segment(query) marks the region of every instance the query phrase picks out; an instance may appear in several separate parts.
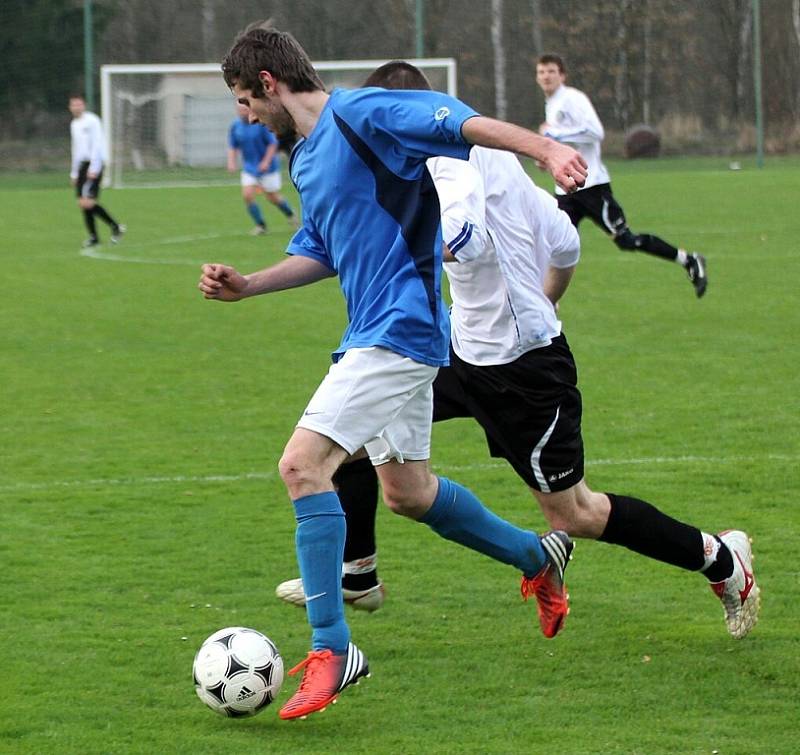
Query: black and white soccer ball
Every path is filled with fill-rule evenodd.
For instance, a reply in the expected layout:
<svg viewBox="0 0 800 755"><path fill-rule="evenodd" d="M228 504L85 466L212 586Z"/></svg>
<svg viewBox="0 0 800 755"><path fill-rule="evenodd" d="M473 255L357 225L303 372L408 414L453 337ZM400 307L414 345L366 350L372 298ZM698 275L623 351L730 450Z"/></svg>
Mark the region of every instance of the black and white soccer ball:
<svg viewBox="0 0 800 755"><path fill-rule="evenodd" d="M254 715L268 706L278 694L284 678L283 661L275 645L268 637L253 629L238 627L229 627L217 631L205 640L195 657L193 667L193 677L197 696L211 709L224 716L239 717Z"/></svg>

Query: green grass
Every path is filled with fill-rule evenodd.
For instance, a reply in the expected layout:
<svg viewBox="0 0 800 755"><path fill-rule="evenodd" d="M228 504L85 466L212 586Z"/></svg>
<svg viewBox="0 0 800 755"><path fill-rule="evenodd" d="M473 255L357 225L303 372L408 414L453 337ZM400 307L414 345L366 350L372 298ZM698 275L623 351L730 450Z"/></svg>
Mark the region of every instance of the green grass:
<svg viewBox="0 0 800 755"><path fill-rule="evenodd" d="M280 215L269 209L270 236L251 239L237 189L107 191L102 199L131 229L120 247L100 249L123 260L87 258L77 251L84 232L69 187L50 189L21 180L1 183L2 262L8 287L0 305L4 420L0 428L0 610L3 644L0 753L721 753L796 753L800 667L798 571L793 553L798 535L798 333L797 160L772 160L764 170L729 171L726 162L667 161L614 164L614 188L635 230L653 232L707 254L711 281L707 297L697 302L681 269L641 255L621 254L596 228L582 227L583 260L560 313L580 368L589 482L594 488L638 495L707 530L741 526L753 534L763 601L761 623L739 643L726 636L719 605L701 578L600 543L580 542L569 572L573 611L562 635L550 642L540 637L531 606L519 601L515 573L437 538L425 527L379 512L380 571L390 593L385 607L373 616L348 611L354 637L369 655L374 676L321 715L293 724L279 722L275 707L247 721L217 718L195 698L190 677L192 657L206 635L228 624L252 625L274 638L289 665L303 658L309 642L304 613L273 598L274 584L295 574L292 512L275 467L294 422L326 368L344 323L344 307L334 281L233 306L203 301L195 287L200 262L221 259L251 270L278 260L289 234ZM434 427L434 466L476 490L497 512L539 530L545 523L526 490L504 464L488 459L480 430L465 420ZM284 701L297 682L289 678L280 697Z"/></svg>

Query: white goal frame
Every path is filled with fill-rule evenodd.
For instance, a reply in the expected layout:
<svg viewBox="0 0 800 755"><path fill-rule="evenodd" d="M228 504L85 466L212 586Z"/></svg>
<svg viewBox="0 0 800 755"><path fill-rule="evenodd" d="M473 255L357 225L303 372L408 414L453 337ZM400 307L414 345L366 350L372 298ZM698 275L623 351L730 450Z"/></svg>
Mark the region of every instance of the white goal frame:
<svg viewBox="0 0 800 755"><path fill-rule="evenodd" d="M113 137L114 120L111 93L111 79L114 74L212 74L217 73L221 76L221 67L219 63L173 64L108 64L101 66L101 116L109 158L113 161L114 150ZM392 59L372 59L366 60L319 61L312 63L324 80L325 72L348 71L362 71L366 74ZM436 67L446 71L447 93L457 97L457 66L455 58L417 58L406 61L420 68ZM111 186L113 170L107 170L103 182Z"/></svg>

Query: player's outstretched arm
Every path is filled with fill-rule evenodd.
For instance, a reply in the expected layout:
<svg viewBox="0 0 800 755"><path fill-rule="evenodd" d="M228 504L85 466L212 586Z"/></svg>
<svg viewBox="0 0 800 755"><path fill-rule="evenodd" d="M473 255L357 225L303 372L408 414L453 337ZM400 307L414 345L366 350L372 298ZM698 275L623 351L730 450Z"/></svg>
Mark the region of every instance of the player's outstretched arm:
<svg viewBox="0 0 800 755"><path fill-rule="evenodd" d="M587 165L584 159L575 149L516 125L483 116L476 116L465 121L462 127L462 136L470 143L492 148L510 151L530 157L542 164L560 186L566 191L574 191L585 184L587 173Z"/></svg>
<svg viewBox="0 0 800 755"><path fill-rule="evenodd" d="M231 266L216 263L204 264L201 269L201 275L198 287L206 299L215 299L221 301L232 302L258 295L306 285L334 275L329 268L314 260L303 256L296 255L287 258L275 265L244 276Z"/></svg>

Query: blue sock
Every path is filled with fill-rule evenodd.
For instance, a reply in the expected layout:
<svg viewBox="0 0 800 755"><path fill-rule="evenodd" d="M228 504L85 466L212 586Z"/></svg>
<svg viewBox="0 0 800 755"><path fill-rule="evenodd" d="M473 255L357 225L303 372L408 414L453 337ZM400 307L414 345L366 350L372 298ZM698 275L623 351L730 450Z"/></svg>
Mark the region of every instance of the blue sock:
<svg viewBox="0 0 800 755"><path fill-rule="evenodd" d="M288 217L293 217L294 212L290 205L288 204L287 200L284 199L276 204L278 208L284 215Z"/></svg>
<svg viewBox="0 0 800 755"><path fill-rule="evenodd" d="M297 522L296 537L296 551L305 593L307 597L306 607L308 620L312 628L312 646L314 650L329 648L336 653L345 653L350 637L349 629L345 621L341 587L341 575L346 529L344 513L337 495L332 491L302 497L294 501Z"/></svg>
<svg viewBox="0 0 800 755"><path fill-rule="evenodd" d="M265 222L260 206L255 202L247 204L247 210L250 215L253 219L256 225L265 226Z"/></svg>
<svg viewBox="0 0 800 755"><path fill-rule="evenodd" d="M439 488L433 505L419 521L428 525L440 536L466 546L499 561L515 566L527 576L532 577L544 566L546 557L539 537L536 533L518 528L489 511L470 490L446 478L439 477Z"/></svg>

